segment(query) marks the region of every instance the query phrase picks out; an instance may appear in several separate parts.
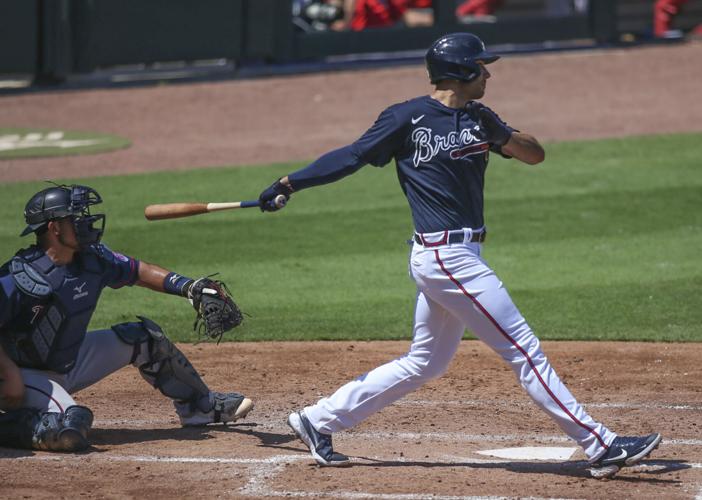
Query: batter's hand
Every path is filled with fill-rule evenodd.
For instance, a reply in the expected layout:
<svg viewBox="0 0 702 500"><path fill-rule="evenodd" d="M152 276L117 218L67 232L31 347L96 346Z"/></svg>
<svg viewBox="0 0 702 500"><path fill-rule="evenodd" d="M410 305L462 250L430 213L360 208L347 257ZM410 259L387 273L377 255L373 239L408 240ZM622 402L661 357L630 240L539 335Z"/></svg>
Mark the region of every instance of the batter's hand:
<svg viewBox="0 0 702 500"><path fill-rule="evenodd" d="M284 184L279 179L266 189L259 195L259 206L261 211L268 211L272 212L278 210L282 207L278 207L275 202L275 198L280 195L285 196L287 202L289 199L293 191L291 188Z"/></svg>
<svg viewBox="0 0 702 500"><path fill-rule="evenodd" d="M476 101L472 101L466 105L466 110L471 117L478 122L485 135L487 141L500 147L506 144L510 139L514 130L501 120L497 114L488 107Z"/></svg>

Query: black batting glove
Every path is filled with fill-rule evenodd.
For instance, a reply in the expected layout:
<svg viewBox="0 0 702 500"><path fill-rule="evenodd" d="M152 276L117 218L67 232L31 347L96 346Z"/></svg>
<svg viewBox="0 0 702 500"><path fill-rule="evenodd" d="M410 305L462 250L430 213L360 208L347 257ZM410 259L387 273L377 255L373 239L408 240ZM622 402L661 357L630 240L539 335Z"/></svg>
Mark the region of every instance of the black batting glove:
<svg viewBox="0 0 702 500"><path fill-rule="evenodd" d="M259 207L261 211L266 211L273 212L279 210L281 207L276 206L274 201L277 196L282 195L288 200L292 194L293 190L279 181L281 180L278 180L263 191L259 196Z"/></svg>
<svg viewBox="0 0 702 500"><path fill-rule="evenodd" d="M510 127L493 111L488 107L476 101L472 101L466 105L466 112L477 122L484 133L485 137L488 142L500 147L506 144L510 139L514 130Z"/></svg>

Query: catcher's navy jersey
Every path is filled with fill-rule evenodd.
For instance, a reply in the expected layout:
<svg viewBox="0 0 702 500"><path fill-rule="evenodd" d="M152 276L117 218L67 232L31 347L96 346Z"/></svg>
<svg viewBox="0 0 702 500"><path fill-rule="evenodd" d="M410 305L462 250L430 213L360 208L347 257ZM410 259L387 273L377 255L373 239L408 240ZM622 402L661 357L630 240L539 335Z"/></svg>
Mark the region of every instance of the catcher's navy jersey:
<svg viewBox="0 0 702 500"><path fill-rule="evenodd" d="M102 244L98 244L77 255L73 262L65 266L58 266L52 263L43 250L36 246L21 250L16 255L12 262L22 263L22 269L33 276L35 280L50 284L49 293L38 295L29 293L21 287L13 276L9 262L0 267L0 342L7 353L19 366L43 368L49 368L63 374L72 367L85 334L90 319L104 287L119 288L125 285L133 285L138 279L139 261L112 251ZM47 314L52 323L52 342L47 341L41 357L35 352L27 353L26 347L34 337L33 332L43 328L42 333L46 338L47 332L40 324Z"/></svg>
<svg viewBox="0 0 702 500"><path fill-rule="evenodd" d="M500 150L486 141L478 124L462 109L451 108L428 96L422 96L403 103L393 105L382 112L372 127L354 143L325 155L309 166L288 176L292 187L297 190L335 180L354 172L367 163L377 166L384 166L394 158L401 186L409 202L416 232L432 232L464 228L483 228L483 199L484 177L490 149L501 154Z"/></svg>

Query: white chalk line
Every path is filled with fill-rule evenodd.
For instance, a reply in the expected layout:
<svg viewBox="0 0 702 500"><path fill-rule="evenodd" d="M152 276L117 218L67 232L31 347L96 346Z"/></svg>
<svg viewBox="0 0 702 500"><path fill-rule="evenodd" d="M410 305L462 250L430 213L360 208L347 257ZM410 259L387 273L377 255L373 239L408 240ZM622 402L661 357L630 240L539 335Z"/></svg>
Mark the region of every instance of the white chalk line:
<svg viewBox="0 0 702 500"><path fill-rule="evenodd" d="M239 494L246 496L265 497L329 497L329 491L314 491L274 490L268 487L269 480L281 470L285 464L312 460L309 455L280 455L259 459L241 458L205 457L185 457L138 455L133 456L102 454L98 456L74 455L61 456L45 455L38 455L27 457L17 457L16 460L27 461L53 461L63 463L88 461L148 463L178 463L191 464L195 463L208 464L218 463L254 466L250 477L246 485L238 490ZM337 498L358 499L376 499L420 500L430 498L437 500L485 500L519 498L523 497L489 496L460 496L438 495L430 493L395 494L362 492L334 491L333 496ZM511 462L506 460L470 459L462 462L486 464L505 464ZM534 500L566 500L549 497L528 497ZM442 462L450 465L457 462L452 461Z"/></svg>
<svg viewBox="0 0 702 500"><path fill-rule="evenodd" d="M220 464L235 464L250 467L250 476L246 484L237 491L240 495L260 497L319 497L328 496L330 492L320 491L312 491L274 490L269 487L269 481L281 471L286 464L312 460L308 454L278 455L262 458L165 456L151 455L117 455L105 453L98 455L54 455L44 454L14 458L19 461L47 461L60 462L64 465L69 462L79 463L86 461L146 463ZM383 494L379 493L334 491L334 497L354 500L377 498L381 499L418 500L427 498L451 500L465 499L488 500L499 498L523 498L521 497L489 496L444 496L427 493L397 494ZM451 455L445 455L442 457L432 458L433 462L449 465L476 464L513 464L514 460L477 458ZM666 467L665 463L658 463L654 460L646 464L641 464L631 469L656 471ZM386 460L382 457L370 457L371 460L352 458L352 462L361 463L376 460ZM702 463L684 463L686 468L702 469ZM406 462L410 464L416 460L404 457L391 459L395 462ZM587 468L587 462L581 461L582 466ZM546 498L537 497L541 500L548 500ZM694 499L699 500L699 496Z"/></svg>
<svg viewBox="0 0 702 500"><path fill-rule="evenodd" d="M427 440L461 442L520 442L531 441L541 443L573 443L571 439L564 435L548 435L533 433L507 434L471 434L463 432L398 432L376 431L358 431L353 429L348 431L334 434L334 439L342 442L361 439L377 440L381 439L392 440L405 440L422 441ZM149 419L145 420L111 419L99 419L94 422L94 429L98 430L102 428L112 430L121 429L165 428L181 429L174 419ZM259 420L253 419L252 425L247 427L246 422L235 424L235 427L243 432L268 431L287 435L292 433L282 418ZM664 435L661 445L702 446L702 439L669 438ZM216 432L219 426L209 426L206 430Z"/></svg>

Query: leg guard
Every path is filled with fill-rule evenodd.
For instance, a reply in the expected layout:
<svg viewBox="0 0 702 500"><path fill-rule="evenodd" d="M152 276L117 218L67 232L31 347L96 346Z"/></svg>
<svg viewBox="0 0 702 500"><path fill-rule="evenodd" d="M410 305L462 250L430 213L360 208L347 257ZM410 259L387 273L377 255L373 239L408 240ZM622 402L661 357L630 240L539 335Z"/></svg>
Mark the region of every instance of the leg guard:
<svg viewBox="0 0 702 500"><path fill-rule="evenodd" d="M92 413L88 408L80 406L72 406L67 409L65 414L54 412L40 412L34 409L21 409L0 415L0 444L17 448L31 449L47 451L74 452L88 448L87 432L92 423L93 417Z"/></svg>
<svg viewBox="0 0 702 500"><path fill-rule="evenodd" d="M192 406L209 406L209 390L185 356L165 335L162 330L157 324L145 317L139 317L140 322L119 324L112 327L121 340L136 347L131 362L138 367L143 378L166 396L180 403L186 403ZM210 408L201 408L206 411Z"/></svg>

